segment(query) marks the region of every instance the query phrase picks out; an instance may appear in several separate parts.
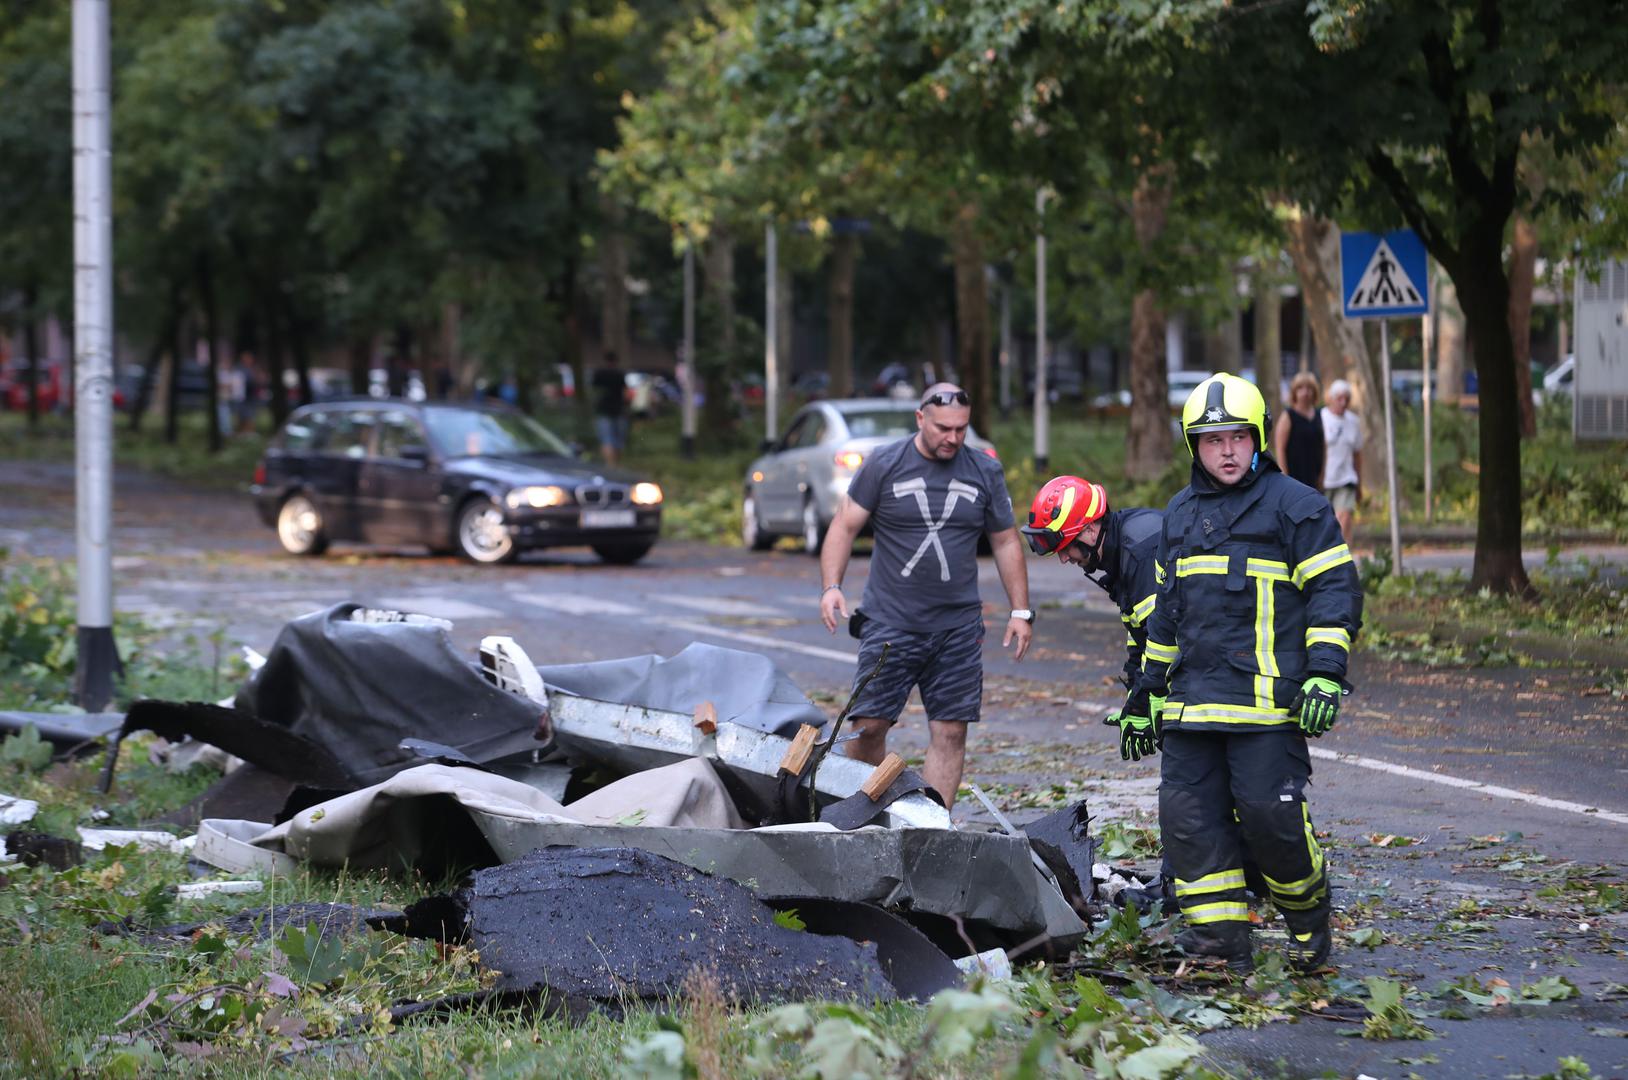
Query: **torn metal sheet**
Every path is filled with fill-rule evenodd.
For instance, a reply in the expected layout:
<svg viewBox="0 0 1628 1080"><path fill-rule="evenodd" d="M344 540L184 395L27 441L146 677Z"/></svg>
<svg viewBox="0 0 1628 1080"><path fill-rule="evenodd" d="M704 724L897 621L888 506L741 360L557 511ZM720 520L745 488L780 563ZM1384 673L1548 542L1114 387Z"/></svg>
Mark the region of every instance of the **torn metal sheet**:
<svg viewBox="0 0 1628 1080"><path fill-rule="evenodd" d="M53 743L59 750L80 747L108 737L118 731L124 718L122 713L63 714L8 711L0 711L0 732L19 732L29 725L35 727L41 738Z"/></svg>
<svg viewBox="0 0 1628 1080"><path fill-rule="evenodd" d="M1022 829L1036 852L1055 876L1059 886L1075 910L1083 913L1095 894L1094 875L1098 844L1089 831L1090 817L1085 801L1081 800L1071 806L1024 825Z"/></svg>
<svg viewBox="0 0 1628 1080"><path fill-rule="evenodd" d="M467 903L468 934L484 965L499 972L497 989L535 991L594 1001L616 1011L632 1000L668 1001L697 968L713 974L727 997L745 1003L814 999L892 1000L896 996L881 968L875 946L862 946L848 939L790 930L774 923L774 911L740 885L639 849L537 849L518 861L476 873Z"/></svg>
<svg viewBox="0 0 1628 1080"><path fill-rule="evenodd" d="M715 706L717 719L757 731L792 736L803 723L821 728L826 722L825 714L764 655L694 642L675 655L667 658L651 655L571 665L542 666L538 669L548 687L583 698L688 715L703 701Z"/></svg>
<svg viewBox="0 0 1628 1080"><path fill-rule="evenodd" d="M0 825L19 825L30 821L38 814L39 806L37 801L6 794L0 794Z"/></svg>
<svg viewBox="0 0 1628 1080"><path fill-rule="evenodd" d="M565 806L525 784L483 771L440 765L419 766L376 785L306 808L277 827L207 821L200 825L200 846L194 857L236 872L252 868L253 854L229 839L270 854L282 854L321 866L400 870L414 867L427 875L498 862L472 817L476 813L530 824L560 822L595 828L613 824L646 825L657 831L670 827L686 827L701 832L727 833L745 827L708 761L694 759L620 780ZM214 862L218 850L231 865Z"/></svg>
<svg viewBox="0 0 1628 1080"><path fill-rule="evenodd" d="M925 1002L941 990L958 985L963 969L920 931L904 920L875 905L833 900L822 897L774 897L768 901L775 910L794 915L809 933L845 937L855 941L874 943L883 973L901 997Z"/></svg>
<svg viewBox="0 0 1628 1080"><path fill-rule="evenodd" d="M695 726L692 715L585 698L556 692L550 697L554 726L553 749L574 761L600 765L621 773L633 773L699 757L711 760L743 815L756 822L772 818L780 798L779 766L792 740L733 723L719 724L715 733L707 735ZM845 756L830 754L823 759L814 778L818 801L826 806L856 794L875 767ZM884 826L949 829L949 813L934 800L915 792L892 801L878 820Z"/></svg>
<svg viewBox="0 0 1628 1080"><path fill-rule="evenodd" d="M264 664L237 695L235 709L212 711L212 706L143 702L130 711L120 733L149 728L174 741L190 734L277 774L316 787L347 791L369 786L415 764L418 757L400 746L404 738L431 738L483 763L532 755L542 706L493 685L452 648L443 621L358 619L359 604L341 604L289 621L280 632Z"/></svg>
<svg viewBox="0 0 1628 1080"><path fill-rule="evenodd" d="M932 829L866 827L846 833L828 824L785 825L738 831L624 826L586 826L565 822L532 822L475 811L470 815L498 857L510 861L542 846L616 846L640 848L749 885L764 896L816 896L877 904L887 908L957 918L986 927L1005 940L1019 942L1038 937L1066 949L1089 930L1055 887L1034 870L1027 841L993 833Z"/></svg>

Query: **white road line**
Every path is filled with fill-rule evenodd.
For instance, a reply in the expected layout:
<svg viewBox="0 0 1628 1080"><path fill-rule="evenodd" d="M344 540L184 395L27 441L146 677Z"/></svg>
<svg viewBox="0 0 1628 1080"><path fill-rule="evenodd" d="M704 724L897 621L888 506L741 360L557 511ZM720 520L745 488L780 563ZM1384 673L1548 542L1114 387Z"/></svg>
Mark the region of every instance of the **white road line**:
<svg viewBox="0 0 1628 1080"><path fill-rule="evenodd" d="M1501 786L1395 764L1373 758L1312 747L1309 752L1314 757L1399 776L1477 792L1508 800L1524 802L1548 809L1559 810L1628 826L1628 814L1606 810L1580 803L1546 797Z"/></svg>
<svg viewBox="0 0 1628 1080"><path fill-rule="evenodd" d="M725 629L687 620L657 617L649 621L674 629L683 630L693 633L749 643L760 649L790 651L848 664L854 663L858 655L832 649L779 640L759 634Z"/></svg>
<svg viewBox="0 0 1628 1080"><path fill-rule="evenodd" d="M730 617L779 617L785 614L782 610L747 601L723 598L677 595L665 595L654 598L663 603L675 605L708 614Z"/></svg>
<svg viewBox="0 0 1628 1080"><path fill-rule="evenodd" d="M516 600L563 614L578 616L605 615L614 616L634 616L642 614L641 610L635 607L609 600L562 592L558 593L517 593L511 594Z"/></svg>
<svg viewBox="0 0 1628 1080"><path fill-rule="evenodd" d="M403 597L381 598L375 606L383 608L417 613L450 620L494 618L499 617L502 613L492 608L456 599L431 595L420 597Z"/></svg>

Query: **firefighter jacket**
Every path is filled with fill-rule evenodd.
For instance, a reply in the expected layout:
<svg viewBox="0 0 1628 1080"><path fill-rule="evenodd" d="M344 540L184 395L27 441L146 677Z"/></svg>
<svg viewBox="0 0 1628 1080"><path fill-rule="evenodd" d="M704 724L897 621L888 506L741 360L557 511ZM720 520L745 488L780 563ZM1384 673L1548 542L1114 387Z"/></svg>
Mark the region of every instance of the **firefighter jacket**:
<svg viewBox="0 0 1628 1080"><path fill-rule="evenodd" d="M1104 523L1102 575L1094 580L1105 589L1120 611L1127 633L1126 640L1127 658L1122 679L1130 689L1142 672L1147 623L1155 608L1157 588L1155 566L1163 516L1159 511L1149 508L1134 508L1109 512Z"/></svg>
<svg viewBox="0 0 1628 1080"><path fill-rule="evenodd" d="M1156 570L1161 587L1147 631L1142 684L1153 693L1165 688L1164 728L1197 731L1242 732L1295 724L1289 708L1306 678L1316 675L1344 682L1350 647L1361 625L1362 593L1353 560L1327 500L1320 493L1284 475L1269 455L1262 452L1245 478L1231 488L1217 484L1195 459L1192 481L1166 508Z"/></svg>

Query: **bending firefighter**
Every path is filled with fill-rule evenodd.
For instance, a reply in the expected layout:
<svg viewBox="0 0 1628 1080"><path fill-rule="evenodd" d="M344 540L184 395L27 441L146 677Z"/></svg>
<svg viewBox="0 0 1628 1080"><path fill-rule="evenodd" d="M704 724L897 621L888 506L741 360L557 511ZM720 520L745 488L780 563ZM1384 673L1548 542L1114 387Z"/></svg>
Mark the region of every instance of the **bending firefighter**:
<svg viewBox="0 0 1628 1080"><path fill-rule="evenodd" d="M1142 670L1147 621L1156 607L1155 561L1163 517L1159 511L1145 508L1110 511L1105 487L1074 476L1061 476L1048 481L1033 499L1027 525L1021 530L1035 555L1057 555L1062 562L1080 567L1089 579L1104 589L1120 611L1126 630L1127 657L1122 677L1127 689L1132 689ZM1141 717L1142 727L1121 724L1120 752L1127 761L1154 753L1153 721ZM1109 722L1118 723L1118 713Z"/></svg>
<svg viewBox="0 0 1628 1080"><path fill-rule="evenodd" d="M1176 942L1190 954L1219 957L1239 971L1253 967L1243 861L1246 846L1289 928L1289 961L1300 971L1315 970L1328 959L1330 902L1326 862L1309 817L1304 790L1312 774L1306 736L1321 737L1338 717L1351 642L1360 628L1362 599L1356 570L1327 498L1282 473L1267 450L1268 411L1257 387L1236 376L1218 373L1197 386L1182 412L1183 435L1194 458L1190 484L1167 505L1158 555L1159 593L1147 630L1143 672L1122 710L1124 724L1150 723L1161 746L1160 825L1178 903L1188 925Z"/></svg>

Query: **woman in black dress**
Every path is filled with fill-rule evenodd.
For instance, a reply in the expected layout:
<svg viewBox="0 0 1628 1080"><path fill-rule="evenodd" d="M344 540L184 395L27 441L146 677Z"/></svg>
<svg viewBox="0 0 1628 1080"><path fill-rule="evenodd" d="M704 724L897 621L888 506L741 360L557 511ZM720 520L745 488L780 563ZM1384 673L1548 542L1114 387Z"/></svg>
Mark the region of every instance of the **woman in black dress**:
<svg viewBox="0 0 1628 1080"><path fill-rule="evenodd" d="M1289 407L1282 412L1274 425L1272 438L1274 454L1280 467L1292 478L1321 492L1326 450L1323 426L1318 410L1320 387L1317 377L1309 372L1301 372L1292 379L1289 394Z"/></svg>

